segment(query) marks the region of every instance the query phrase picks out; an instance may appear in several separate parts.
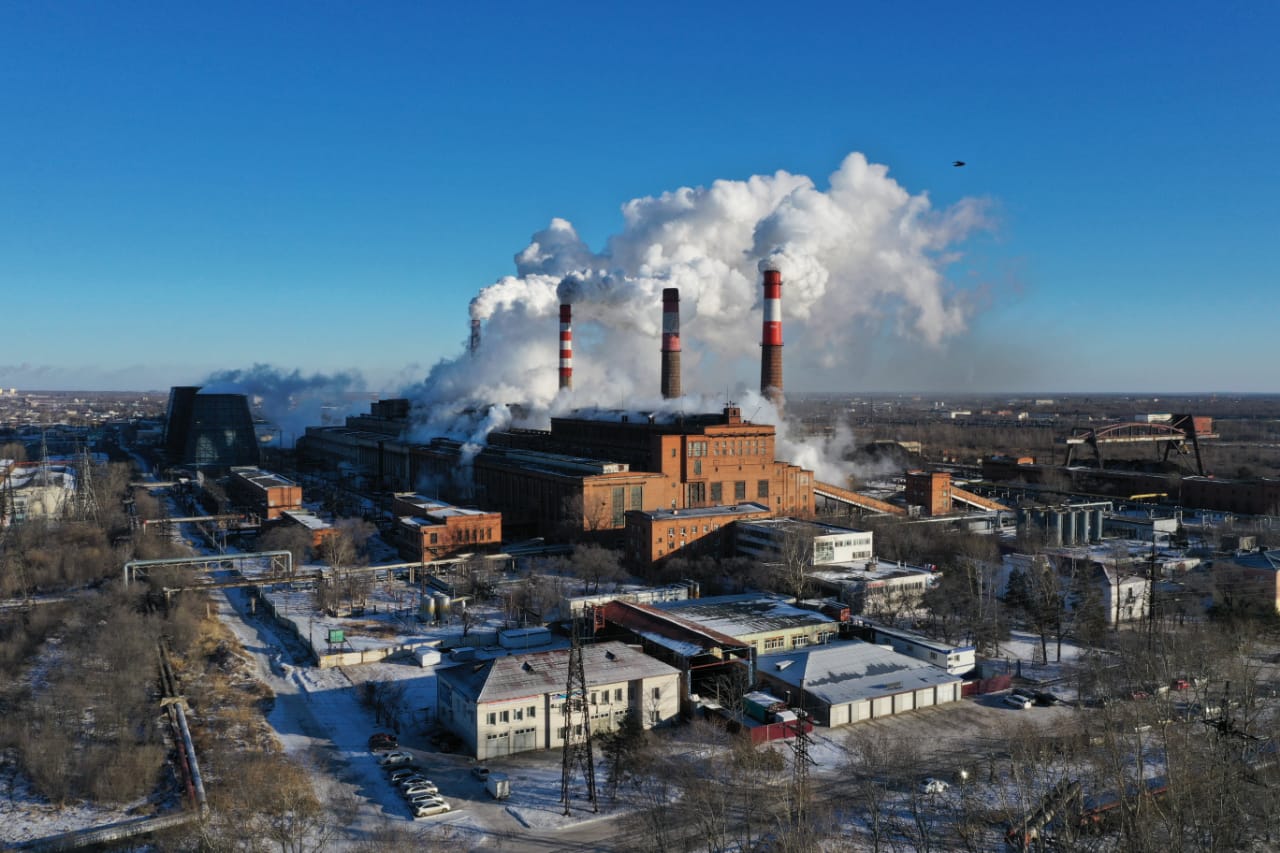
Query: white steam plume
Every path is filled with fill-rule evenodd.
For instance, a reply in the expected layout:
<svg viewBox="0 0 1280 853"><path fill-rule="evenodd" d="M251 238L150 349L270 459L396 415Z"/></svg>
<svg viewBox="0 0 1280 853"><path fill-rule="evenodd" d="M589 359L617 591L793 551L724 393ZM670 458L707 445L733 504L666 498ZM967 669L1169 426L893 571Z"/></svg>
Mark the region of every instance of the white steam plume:
<svg viewBox="0 0 1280 853"><path fill-rule="evenodd" d="M822 191L809 177L782 172L637 198L623 205L624 228L594 253L565 219L555 219L515 256L516 273L481 290L471 303L472 318L484 324L475 358L446 359L435 366L421 385L406 392L416 400L423 425L416 436L448 434L469 441L491 402L520 402L525 414L511 425L545 426L548 415L575 406L623 407L647 411L716 411L724 404L721 389L730 389L751 418L745 395L758 377L761 291L758 268L772 265L783 272L783 319L789 380L807 365L829 367L847 358L870 322L889 322L900 334L934 345L965 329L971 308L964 292L952 292L942 272L960 240L989 226L983 202L968 198L944 210L933 210L926 194L913 195L888 176L888 169L856 152L848 155ZM710 401L662 401L659 394L661 292L666 286L680 288L685 387L710 396ZM560 391L557 379L557 310L562 300L574 304L574 390ZM771 407L761 402L755 420L777 422ZM824 463L806 460L805 464L819 470Z"/></svg>

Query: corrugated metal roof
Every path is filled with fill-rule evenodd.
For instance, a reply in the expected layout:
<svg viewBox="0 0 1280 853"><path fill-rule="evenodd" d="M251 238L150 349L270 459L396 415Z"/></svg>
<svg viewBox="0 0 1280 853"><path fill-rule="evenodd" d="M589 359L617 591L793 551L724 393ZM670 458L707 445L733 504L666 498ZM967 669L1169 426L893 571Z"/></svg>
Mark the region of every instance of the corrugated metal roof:
<svg viewBox="0 0 1280 853"><path fill-rule="evenodd" d="M539 653L515 655L451 667L438 671L438 677L445 680L456 690L478 703L496 702L549 693L563 693L567 685L569 649L559 649ZM588 687L657 676L679 674L677 670L619 641L583 646L583 666Z"/></svg>
<svg viewBox="0 0 1280 853"><path fill-rule="evenodd" d="M819 613L796 607L775 596L749 593L652 604L654 608L679 616L683 619L735 638L777 630L785 630L828 623L834 626L834 620Z"/></svg>
<svg viewBox="0 0 1280 853"><path fill-rule="evenodd" d="M860 641L836 643L799 651L762 656L758 660L759 674L802 689L827 704L838 704L891 695L961 681L958 677L922 661L898 653L888 648Z"/></svg>

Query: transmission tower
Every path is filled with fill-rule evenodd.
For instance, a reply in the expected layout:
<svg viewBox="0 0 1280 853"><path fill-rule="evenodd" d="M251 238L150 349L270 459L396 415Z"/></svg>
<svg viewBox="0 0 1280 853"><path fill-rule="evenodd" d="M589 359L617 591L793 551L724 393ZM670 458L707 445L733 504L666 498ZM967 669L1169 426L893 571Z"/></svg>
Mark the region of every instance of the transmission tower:
<svg viewBox="0 0 1280 853"><path fill-rule="evenodd" d="M567 682L563 707L564 740L562 762L562 799L565 817L570 813L572 779L579 767L584 777L587 789L587 797L591 803L593 812L598 812L593 752L590 727L590 707L584 668L581 632L585 629L582 618L577 618L572 621L571 634L571 643L567 673Z"/></svg>
<svg viewBox="0 0 1280 853"><path fill-rule="evenodd" d="M792 789L793 798L792 809L792 819L795 826L805 825L809 794L809 766L815 763L809 753L811 741L807 724L808 718L807 712L801 708L795 711L796 719L792 724L794 735L789 744L794 754Z"/></svg>
<svg viewBox="0 0 1280 853"><path fill-rule="evenodd" d="M86 444L79 454L75 501L76 519L84 521L99 522L99 508L92 479L92 460Z"/></svg>

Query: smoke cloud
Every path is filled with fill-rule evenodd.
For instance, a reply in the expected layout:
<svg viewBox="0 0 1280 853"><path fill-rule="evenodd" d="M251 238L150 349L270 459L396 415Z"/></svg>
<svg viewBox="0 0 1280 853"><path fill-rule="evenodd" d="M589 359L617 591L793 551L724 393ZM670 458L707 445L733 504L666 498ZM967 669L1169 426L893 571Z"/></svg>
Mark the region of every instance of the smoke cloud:
<svg viewBox="0 0 1280 853"><path fill-rule="evenodd" d="M330 375L317 373L305 376L299 370L287 371L264 364L255 364L251 368L220 371L210 375L202 383L202 393L235 393L248 395L251 405L267 420L280 427L282 443L287 447L304 434L307 426L342 422L345 415L367 409L368 396L360 393L366 388L363 376L357 371L345 371Z"/></svg>
<svg viewBox="0 0 1280 853"><path fill-rule="evenodd" d="M512 425L545 426L550 415L580 405L650 410L719 410L728 394L745 401L758 375L761 292L759 270L775 267L783 273L783 307L788 371L831 368L856 355L868 328L892 328L893 334L934 347L965 329L973 308L966 291L953 291L943 273L963 239L990 226L984 202L971 198L936 211L925 194L913 195L888 176L888 169L856 152L847 156L822 190L808 177L783 171L631 200L622 206L624 225L597 253L585 244L569 221L556 218L514 257L516 272L482 289L471 303L471 318L482 323L481 342L473 356L448 359L436 364L422 384L405 392L419 403L420 437L444 434L469 441L491 402L520 402L523 412ZM663 402L659 394L661 293L664 287L680 288L685 388L713 397L704 409L695 397ZM558 389L558 306L566 301L574 308L574 390ZM773 410L761 401L758 421L776 420Z"/></svg>

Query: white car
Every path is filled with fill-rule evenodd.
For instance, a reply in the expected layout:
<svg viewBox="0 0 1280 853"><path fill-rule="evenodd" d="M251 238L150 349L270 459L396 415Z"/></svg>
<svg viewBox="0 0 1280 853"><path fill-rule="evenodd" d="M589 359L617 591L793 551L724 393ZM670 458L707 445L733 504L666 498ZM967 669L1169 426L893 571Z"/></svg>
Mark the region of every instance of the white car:
<svg viewBox="0 0 1280 853"><path fill-rule="evenodd" d="M403 792L406 797L413 797L417 795L425 795L434 796L438 794L438 788L433 784L419 784L403 788Z"/></svg>
<svg viewBox="0 0 1280 853"><path fill-rule="evenodd" d="M920 784L920 793L928 795L938 795L946 793L949 788L948 782L930 777L923 780Z"/></svg>
<svg viewBox="0 0 1280 853"><path fill-rule="evenodd" d="M446 803L442 803L436 804L427 804L415 807L414 812L415 818L427 817L443 813L449 811L451 807Z"/></svg>
<svg viewBox="0 0 1280 853"><path fill-rule="evenodd" d="M424 794L414 796L409 799L409 803L414 807L431 804L445 804L445 799L437 795Z"/></svg>
<svg viewBox="0 0 1280 853"><path fill-rule="evenodd" d="M1034 703L1029 699L1021 695L1010 694L1003 697L1003 701L1005 704L1018 709L1030 709Z"/></svg>
<svg viewBox="0 0 1280 853"><path fill-rule="evenodd" d="M385 754L379 759L380 766L388 766L413 762L414 758L411 754L401 751L393 751Z"/></svg>

